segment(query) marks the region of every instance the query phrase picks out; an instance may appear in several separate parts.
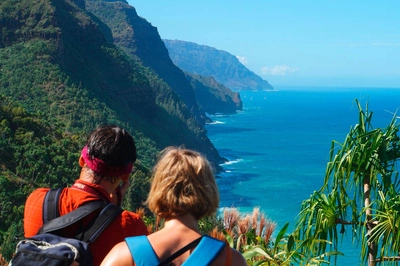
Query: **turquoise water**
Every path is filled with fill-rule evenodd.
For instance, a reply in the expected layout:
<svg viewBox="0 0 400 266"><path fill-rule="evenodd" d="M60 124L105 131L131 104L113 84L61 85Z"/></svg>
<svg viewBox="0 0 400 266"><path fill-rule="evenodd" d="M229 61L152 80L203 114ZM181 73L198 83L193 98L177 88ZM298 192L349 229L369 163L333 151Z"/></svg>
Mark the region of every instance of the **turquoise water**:
<svg viewBox="0 0 400 266"><path fill-rule="evenodd" d="M258 91L240 92L244 107L243 110L233 115L211 115L214 123L207 126L209 137L222 156L230 161L222 166L225 171L219 175L217 180L221 195L221 207L237 207L244 212L250 212L256 205L273 221L282 226L287 222L293 227L302 201L308 198L313 191L321 188L332 140L343 141L350 128L358 122L358 110L354 100L358 98L364 109L368 101L369 110L374 112L372 121L374 127L384 127L390 122L400 105L400 89L330 88L278 88L274 91ZM344 257L339 257L337 265L359 265L358 248L346 243L341 248L346 251Z"/></svg>

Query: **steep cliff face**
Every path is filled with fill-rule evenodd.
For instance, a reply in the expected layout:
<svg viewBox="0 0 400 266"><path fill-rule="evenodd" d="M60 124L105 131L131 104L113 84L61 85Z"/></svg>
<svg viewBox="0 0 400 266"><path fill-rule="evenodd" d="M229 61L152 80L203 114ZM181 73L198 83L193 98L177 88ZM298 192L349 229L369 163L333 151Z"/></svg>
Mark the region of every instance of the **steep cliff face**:
<svg viewBox="0 0 400 266"><path fill-rule="evenodd" d="M139 154L142 161L151 162L156 153L156 149L161 149L168 145L181 145L198 150L207 155L211 162L217 163L223 161L208 138L201 122L193 116L198 109L196 102L191 106L184 102L153 71L128 57L110 41L111 30L91 13L87 13L73 2L66 0L53 1L49 0L19 0L17 5L11 0L1 0L0 5L2 12L0 23L3 27L0 39L0 93L18 102L30 112L39 113L52 121L54 125L67 125L67 130L75 132L87 132L102 123L116 123L128 126L139 140ZM186 100L195 102L193 91L191 87ZM140 34L141 44L154 41ZM104 4L118 4L125 8L126 2L104 2Z"/></svg>
<svg viewBox="0 0 400 266"><path fill-rule="evenodd" d="M215 49L215 48L190 42L175 40L163 40L166 46L173 62L182 69L186 71L204 76L212 76L220 83L233 90L272 90L273 88L269 83L248 69L233 55L225 51Z"/></svg>
<svg viewBox="0 0 400 266"><path fill-rule="evenodd" d="M86 10L92 13L96 16L111 29L114 43L120 47L132 58L139 61L145 66L150 68L164 81L168 84L170 88L178 94L186 104L188 108L198 120L202 123L206 122L206 117L203 111L201 111L197 103L193 89L185 77L184 73L173 63L169 56L168 51L160 37L156 27L153 26L143 18L139 17L134 7L130 6L124 1L86 0Z"/></svg>
<svg viewBox="0 0 400 266"><path fill-rule="evenodd" d="M114 44L110 28L94 15L85 11L80 0L0 0L0 189L0 250L8 261L13 255L18 237L22 233L23 206L28 193L38 187L60 187L70 185L79 175L79 149L83 146L87 133L101 124L117 124L127 129L134 137L138 151L137 170L134 182L125 198L132 207L134 203L139 204L145 199L133 197L147 195L147 182L158 151L169 145L181 145L203 152L216 167L223 160L207 137L204 127L178 95L152 70L142 65L140 60L133 60Z"/></svg>
<svg viewBox="0 0 400 266"><path fill-rule="evenodd" d="M197 74L193 74L186 72L187 77L195 91L196 98L198 102L202 109L211 114L220 113L236 113L237 110L243 110L243 105L239 93L231 91L230 89L219 83L212 77L205 77Z"/></svg>

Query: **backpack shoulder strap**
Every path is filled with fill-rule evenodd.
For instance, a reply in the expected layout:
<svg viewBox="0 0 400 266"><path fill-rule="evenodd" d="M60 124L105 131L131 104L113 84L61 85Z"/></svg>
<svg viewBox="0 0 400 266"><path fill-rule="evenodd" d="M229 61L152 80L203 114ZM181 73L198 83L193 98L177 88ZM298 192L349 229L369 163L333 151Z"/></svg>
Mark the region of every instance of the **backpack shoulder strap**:
<svg viewBox="0 0 400 266"><path fill-rule="evenodd" d="M109 203L104 207L95 221L95 222L85 233L85 235L82 240L88 243L92 243L104 230L122 211L120 207L115 205L111 203Z"/></svg>
<svg viewBox="0 0 400 266"><path fill-rule="evenodd" d="M47 223L47 222L60 216L58 205L61 192L63 191L63 188L59 188L57 189L50 189L46 194L43 203L42 214L43 224Z"/></svg>
<svg viewBox="0 0 400 266"><path fill-rule="evenodd" d="M62 216L59 213L58 206L59 198L63 188L57 189L50 189L46 194L43 204L43 216L44 224L37 234L50 233L57 234L58 231L76 223L97 210L102 209L100 213L94 221L82 232L74 238L90 243L93 242L116 217L122 212L121 208L113 204L109 203L108 204L102 201L96 201L90 202L67 214Z"/></svg>
<svg viewBox="0 0 400 266"><path fill-rule="evenodd" d="M226 246L224 242L205 235L206 236L203 236L200 242L194 250L193 252L183 264L184 266L199 265L210 265L223 250Z"/></svg>
<svg viewBox="0 0 400 266"><path fill-rule="evenodd" d="M174 253L170 256L161 262L160 263L158 266L165 266L170 265L171 262L175 259L180 256L188 250L196 247L201 240L202 238L203 237L199 237Z"/></svg>
<svg viewBox="0 0 400 266"><path fill-rule="evenodd" d="M140 266L155 266L159 264L159 261L150 243L147 238L147 236L134 236L136 237L131 237L125 238L125 241L132 255L135 265Z"/></svg>
<svg viewBox="0 0 400 266"><path fill-rule="evenodd" d="M40 234L45 233L50 233L57 234L57 230L58 231L71 225L79 221L92 213L97 210L104 207L107 203L100 201L94 201L86 204L73 211L68 213L64 215L51 220L44 224L38 233Z"/></svg>

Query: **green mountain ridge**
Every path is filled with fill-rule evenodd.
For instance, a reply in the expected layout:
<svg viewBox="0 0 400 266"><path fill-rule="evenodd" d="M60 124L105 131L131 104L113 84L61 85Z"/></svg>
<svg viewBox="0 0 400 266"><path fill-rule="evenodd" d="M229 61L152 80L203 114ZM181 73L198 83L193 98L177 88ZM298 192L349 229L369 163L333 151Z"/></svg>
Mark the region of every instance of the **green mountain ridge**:
<svg viewBox="0 0 400 266"><path fill-rule="evenodd" d="M241 100L239 92L233 92L228 88L221 84L216 81L212 76L208 77L203 76L186 72L185 74L191 85L194 89L196 98L201 108L211 114L220 113L236 113L237 110L243 110L243 104Z"/></svg>
<svg viewBox="0 0 400 266"><path fill-rule="evenodd" d="M111 29L113 42L123 50L130 57L144 66L153 70L161 80L167 83L169 87L179 95L192 113L201 123L205 123L206 117L203 111L199 109L193 90L187 81L182 71L173 64L163 43L158 33L157 29L145 20L137 15L135 8L123 2L119 1L86 0L86 10L97 17Z"/></svg>
<svg viewBox="0 0 400 266"><path fill-rule="evenodd" d="M89 5L114 6L103 10L113 16L120 10L132 10L125 1L41 0L1 0L0 5L0 207L0 233L1 253L9 259L22 232L23 207L26 196L37 187L59 187L71 184L79 176L78 158L87 134L97 126L104 123L118 124L128 129L134 136L138 150L137 172L125 204L128 209L133 209L140 205L148 190L149 170L152 166L159 150L170 145L180 145L200 151L220 170L219 163L224 161L207 136L203 124L208 121L204 111L198 105L194 90L183 72L169 61L174 70L164 70L167 76L178 74L169 80L162 80L163 68L154 71L150 64L157 64L152 55L167 53L163 60L168 61L168 52L158 35L154 32L146 39L147 30L141 32L137 27L145 27L144 18L137 24L124 24L127 31L134 30L142 40L131 39L130 42L147 44L156 42L165 48L162 52L150 50L142 53L126 53L127 48L115 43L115 28L109 27L106 20L90 11ZM137 14L129 19L140 19ZM172 86L174 79L178 85ZM165 62L165 69L170 66Z"/></svg>
<svg viewBox="0 0 400 266"><path fill-rule="evenodd" d="M134 60L145 66L150 68L174 91L182 98L195 117L202 123L210 121L204 112L212 113L216 110L219 112L226 112L227 100L233 92L229 89L216 85L212 87L207 86L203 86L201 90L210 97L209 100L213 101L215 105L210 110L208 105L199 106L199 99L195 89L186 77L184 72L173 63L165 46L156 28L137 14L135 8L122 1L86 0L86 10L96 16L111 29L113 42L119 46L124 52ZM242 102L238 96L235 101ZM216 90L220 91L217 93L211 93ZM216 95L223 95L222 97Z"/></svg>
<svg viewBox="0 0 400 266"><path fill-rule="evenodd" d="M200 45L192 42L177 40L171 40L163 39L164 42L169 52L170 57L175 64L182 69L188 72L205 76L213 76L215 80L232 90L238 91L243 90L272 90L273 88L269 83L248 69L233 55L228 52L204 45Z"/></svg>

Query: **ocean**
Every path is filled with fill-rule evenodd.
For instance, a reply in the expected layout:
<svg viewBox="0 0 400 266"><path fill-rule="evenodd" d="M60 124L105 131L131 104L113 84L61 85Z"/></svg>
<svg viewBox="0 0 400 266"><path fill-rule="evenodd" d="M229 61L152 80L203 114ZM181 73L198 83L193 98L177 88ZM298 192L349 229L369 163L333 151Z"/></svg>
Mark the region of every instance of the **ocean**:
<svg viewBox="0 0 400 266"><path fill-rule="evenodd" d="M210 115L213 123L206 126L209 138L220 153L228 162L221 165L225 171L217 175L217 181L220 191L220 207L236 207L243 213L250 212L257 206L271 220L278 224L277 232L287 221L293 229L303 200L308 199L310 195L322 185L331 146L332 140L343 141L352 126L358 123L358 109L354 99L359 99L364 110L368 103L368 110L373 112L372 124L374 128L387 126L400 106L400 89L386 88L323 88L279 87L272 91L240 91L244 110L231 115L220 114ZM339 249L346 254L338 257L337 265L362 265L359 258L359 247L351 245L350 241L344 241Z"/></svg>

